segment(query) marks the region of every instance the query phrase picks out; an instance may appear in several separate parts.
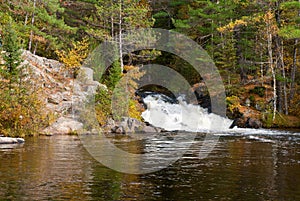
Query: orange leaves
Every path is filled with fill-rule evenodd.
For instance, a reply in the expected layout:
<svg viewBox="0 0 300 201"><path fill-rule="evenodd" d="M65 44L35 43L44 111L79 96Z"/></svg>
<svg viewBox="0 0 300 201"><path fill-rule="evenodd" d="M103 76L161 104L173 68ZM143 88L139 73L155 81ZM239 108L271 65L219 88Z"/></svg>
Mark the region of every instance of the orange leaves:
<svg viewBox="0 0 300 201"><path fill-rule="evenodd" d="M77 41L72 43L72 48L69 48L67 51L63 50L57 50L55 51L58 56L60 61L64 63L66 70L72 71L76 77L77 72L80 67L80 66L84 60L88 55L89 45L88 40L89 39L85 38L81 41Z"/></svg>
<svg viewBox="0 0 300 201"><path fill-rule="evenodd" d="M140 71L140 69L138 67L130 65L131 66L125 65L124 68L128 73L125 75L128 76L127 82L129 89L131 93L135 93L133 92L138 88L138 84L137 84L136 80L138 80L146 73L142 71Z"/></svg>
<svg viewBox="0 0 300 201"><path fill-rule="evenodd" d="M270 10L269 10L264 14L263 19L266 25L269 32L274 35L275 34L279 31L278 27L276 23L275 16L274 12L273 12Z"/></svg>
<svg viewBox="0 0 300 201"><path fill-rule="evenodd" d="M250 17L247 17L245 16L240 19L238 19L234 21L232 21L224 26L217 28L218 31L222 33L230 32L234 31L235 28L241 26L247 26L250 24L258 23L262 23L268 27L272 33L277 33L278 31L279 30L277 25L276 22L274 11L270 10L269 10L265 13L261 15L254 15Z"/></svg>
<svg viewBox="0 0 300 201"><path fill-rule="evenodd" d="M47 124L46 113L43 111L44 105L38 97L38 93L34 93L31 85L25 82L23 86L13 85L9 90L5 83L1 83L0 98L0 134L8 136L18 136L23 137L28 134L32 135L37 132L41 128ZM35 92L37 91L35 88Z"/></svg>
<svg viewBox="0 0 300 201"><path fill-rule="evenodd" d="M230 23L224 26L220 27L217 29L218 31L223 33L228 31L231 32L237 27L240 26L247 26L247 21L242 19L241 20L239 19L237 20L233 21L235 22L230 22Z"/></svg>
<svg viewBox="0 0 300 201"><path fill-rule="evenodd" d="M47 42L47 40L43 37L36 35L34 35L33 38L34 41L38 41L38 42L46 44Z"/></svg>
<svg viewBox="0 0 300 201"><path fill-rule="evenodd" d="M142 121L141 113L145 110L144 109L140 103L136 100L130 99L129 102L129 108L128 112L130 117L133 118L137 119L141 121Z"/></svg>
<svg viewBox="0 0 300 201"><path fill-rule="evenodd" d="M236 108L238 109L241 108L240 102L240 98L236 96L231 96L226 98L226 102L228 106L228 109L231 110L229 111L233 113Z"/></svg>

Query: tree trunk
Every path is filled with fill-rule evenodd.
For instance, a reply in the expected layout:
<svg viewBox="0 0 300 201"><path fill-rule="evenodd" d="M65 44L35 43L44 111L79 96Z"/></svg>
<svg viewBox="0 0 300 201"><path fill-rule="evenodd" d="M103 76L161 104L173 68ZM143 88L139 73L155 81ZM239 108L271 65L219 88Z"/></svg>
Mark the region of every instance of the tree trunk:
<svg viewBox="0 0 300 201"><path fill-rule="evenodd" d="M109 13L111 14L110 20L111 18L111 37L114 38L114 17L113 13ZM110 1L110 6L113 7L113 1ZM111 11L114 12L114 11L115 10Z"/></svg>
<svg viewBox="0 0 300 201"><path fill-rule="evenodd" d="M261 80L261 86L265 85L264 84L264 72L263 57L263 50L262 52L263 48L262 43L260 43L260 58L261 62L260 66Z"/></svg>
<svg viewBox="0 0 300 201"><path fill-rule="evenodd" d="M28 17L29 13L27 11L26 13L24 23L25 27L27 25Z"/></svg>
<svg viewBox="0 0 300 201"><path fill-rule="evenodd" d="M281 113L282 113L282 107L283 103L282 98L282 83L280 79L276 79L276 87L277 103L277 111ZM279 49L279 40L280 40L278 36L274 36L275 48L276 59L274 63L275 69L275 77L277 73L276 70L281 69L281 63Z"/></svg>
<svg viewBox="0 0 300 201"><path fill-rule="evenodd" d="M283 111L282 107L283 103L282 96L282 82L278 80L276 81L277 89L277 111L280 113L284 112Z"/></svg>
<svg viewBox="0 0 300 201"><path fill-rule="evenodd" d="M299 41L300 40L296 39L295 40L294 46L295 45L293 52L293 63L291 73L291 89L289 99L290 102L294 97L295 91L295 77L297 69L297 46Z"/></svg>
<svg viewBox="0 0 300 201"><path fill-rule="evenodd" d="M36 41L35 46L33 53L34 54L36 54L38 43L38 41Z"/></svg>
<svg viewBox="0 0 300 201"><path fill-rule="evenodd" d="M287 94L286 79L285 66L283 56L284 55L283 52L283 42L281 39L281 49L280 56L282 71L282 75L284 80L283 81L283 87L284 103L284 111L285 115L288 115L288 103Z"/></svg>
<svg viewBox="0 0 300 201"><path fill-rule="evenodd" d="M111 37L114 38L114 19L115 18L111 17Z"/></svg>
<svg viewBox="0 0 300 201"><path fill-rule="evenodd" d="M31 24L33 27L35 20L35 12L36 4L36 0L33 0L33 11L32 15ZM31 29L29 42L28 49L30 52L32 47L33 34L33 30Z"/></svg>
<svg viewBox="0 0 300 201"><path fill-rule="evenodd" d="M123 51L122 44L123 46L122 41L123 43L122 38L122 0L120 0L119 3L120 4L119 7L119 49L120 65L121 71L122 73L124 68L123 57Z"/></svg>
<svg viewBox="0 0 300 201"><path fill-rule="evenodd" d="M273 82L273 122L275 119L275 117L277 109L277 97L276 80L276 76L274 67L273 63L273 59L272 42L272 34L270 28L271 27L268 27L267 39L267 43L269 59L269 67L271 70ZM270 24L267 24L267 26L271 26Z"/></svg>
<svg viewBox="0 0 300 201"><path fill-rule="evenodd" d="M275 35L277 33L273 30L275 25L274 26L272 22L273 20L272 12L273 13L271 8L269 8L267 15L266 23L267 29L267 45L269 60L269 67L271 70L272 77L273 91L273 123L276 117L277 107L277 98L276 74L276 70L274 65L273 56L273 51L272 47L273 41L273 35ZM277 38L275 38L275 43L276 45ZM278 19L275 15L276 20L278 20ZM276 65L278 65L278 62L276 62ZM276 16L276 13L275 14ZM278 24L278 21L277 22Z"/></svg>
<svg viewBox="0 0 300 201"><path fill-rule="evenodd" d="M279 37L281 36L276 35L276 41L275 39L277 51L277 69L280 71L281 68L281 74L283 79L278 82L279 86L278 100L278 108L279 112L282 112L284 107L284 111L287 116L288 112L288 105L286 87L286 81L285 68L283 56L283 40ZM281 27L281 23L280 6L280 1L276 1L275 4L277 8L275 12L275 17L278 27ZM283 92L283 96L282 98L282 94Z"/></svg>
<svg viewBox="0 0 300 201"><path fill-rule="evenodd" d="M289 101L290 101L294 98L295 90L295 77L297 70L297 46L299 42L299 39L295 39L293 53L293 63L291 73L291 88L290 92ZM298 16L300 17L300 9L298 12ZM300 3L300 0L297 1Z"/></svg>
<svg viewBox="0 0 300 201"><path fill-rule="evenodd" d="M240 29L239 27L235 27L234 32L234 34L236 41L235 47L236 49L237 63L240 69L240 75L241 83L245 83L247 79L247 75L246 71L244 67L243 61L243 57L241 45L239 43L240 40L241 42Z"/></svg>

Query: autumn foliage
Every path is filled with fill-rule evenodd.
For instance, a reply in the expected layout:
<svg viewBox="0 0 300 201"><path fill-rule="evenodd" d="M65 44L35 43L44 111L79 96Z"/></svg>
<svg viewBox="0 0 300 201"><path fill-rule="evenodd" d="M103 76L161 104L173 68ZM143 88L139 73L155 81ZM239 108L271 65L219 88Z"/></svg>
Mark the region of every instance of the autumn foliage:
<svg viewBox="0 0 300 201"><path fill-rule="evenodd" d="M70 71L73 75L75 78L81 65L84 60L88 55L89 49L89 45L88 40L89 39L85 38L84 39L80 41L76 41L72 43L72 47L67 49L68 50L57 50L55 51L60 60L64 65L66 70Z"/></svg>

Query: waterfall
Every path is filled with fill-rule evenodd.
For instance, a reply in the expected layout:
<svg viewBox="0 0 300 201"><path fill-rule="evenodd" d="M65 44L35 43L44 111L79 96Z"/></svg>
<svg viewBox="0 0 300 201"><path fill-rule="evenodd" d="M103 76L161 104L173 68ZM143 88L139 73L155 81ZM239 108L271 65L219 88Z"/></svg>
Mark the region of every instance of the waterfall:
<svg viewBox="0 0 300 201"><path fill-rule="evenodd" d="M147 110L142 113L142 116L145 121L156 127L162 128L168 131L176 131L174 130L183 131L195 132L206 131L223 131L228 130L231 124L232 124L232 120L220 116L212 113L208 113L207 109L200 107L202 106L189 104L184 101L182 97L177 98L178 103L174 103L166 102L164 96L155 94L157 95L150 95L146 96L143 100L147 107Z"/></svg>

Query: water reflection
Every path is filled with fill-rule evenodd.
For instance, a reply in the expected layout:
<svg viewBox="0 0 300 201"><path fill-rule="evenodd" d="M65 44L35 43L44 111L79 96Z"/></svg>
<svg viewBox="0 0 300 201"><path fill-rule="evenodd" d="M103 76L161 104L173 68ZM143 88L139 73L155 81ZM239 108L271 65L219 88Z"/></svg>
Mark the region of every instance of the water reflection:
<svg viewBox="0 0 300 201"><path fill-rule="evenodd" d="M23 198L27 198L31 200L48 199L55 199L61 197L67 197L65 198L76 197L84 199L90 197L84 193L89 191L89 185L86 181L90 180L92 177L90 164L85 161L91 159L82 154L81 155L82 149L77 137L42 138L30 138L26 139L26 143L23 147L8 151L2 151L0 168L1 172L1 190L0 197L9 196L17 200Z"/></svg>
<svg viewBox="0 0 300 201"><path fill-rule="evenodd" d="M277 135L275 136L257 136L261 138L271 139L272 142L258 140L247 136L223 136L213 152L205 159L198 159L199 149L202 143L194 143L184 157L169 167L158 172L142 175L122 174L107 168L100 164L90 156L76 136L56 136L50 137L28 138L23 146L12 149L0 149L0 200L300 200L300 140L298 135ZM139 141L127 143L122 139L114 138L115 144L127 151L137 153L150 149L146 141ZM196 140L200 141L203 139L200 135Z"/></svg>

